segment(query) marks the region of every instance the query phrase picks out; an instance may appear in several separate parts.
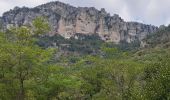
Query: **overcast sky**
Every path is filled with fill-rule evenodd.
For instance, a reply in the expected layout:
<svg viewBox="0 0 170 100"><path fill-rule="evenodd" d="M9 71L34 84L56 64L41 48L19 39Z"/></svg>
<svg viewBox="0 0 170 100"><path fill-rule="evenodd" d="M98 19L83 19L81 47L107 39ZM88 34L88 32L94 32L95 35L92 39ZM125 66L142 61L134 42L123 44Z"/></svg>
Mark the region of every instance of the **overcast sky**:
<svg viewBox="0 0 170 100"><path fill-rule="evenodd" d="M113 15L114 14L118 14L126 21L136 21L141 22L147 24L157 25L158 26L163 24L167 25L170 24L170 0L60 0L58 1L64 2L77 7L77 6L88 7L96 7L97 9L104 8L106 9L106 11ZM14 8L16 6L22 7L23 6L31 7L38 6L38 5L52 1L56 1L54 0L0 0L0 15L1 17L3 12L4 14L4 12Z"/></svg>

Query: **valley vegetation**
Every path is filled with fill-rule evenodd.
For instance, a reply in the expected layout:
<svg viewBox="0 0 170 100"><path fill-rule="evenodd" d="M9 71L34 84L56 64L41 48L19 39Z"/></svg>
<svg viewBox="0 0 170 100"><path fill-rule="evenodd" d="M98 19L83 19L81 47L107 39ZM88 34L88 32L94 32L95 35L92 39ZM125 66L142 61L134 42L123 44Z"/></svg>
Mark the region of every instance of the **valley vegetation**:
<svg viewBox="0 0 170 100"><path fill-rule="evenodd" d="M130 44L122 42L118 45L111 43L107 43L103 41L96 35L89 36L77 34L78 38L65 39L58 35L53 36L51 37L44 34L51 30L47 22L44 18L38 17L33 22L33 26L29 26L14 27L4 32L0 32L0 100L170 100L170 49L168 45L169 41L170 26L162 30L147 37L145 41L149 45L145 48L140 48L140 45L138 41ZM164 36L166 37L159 37Z"/></svg>

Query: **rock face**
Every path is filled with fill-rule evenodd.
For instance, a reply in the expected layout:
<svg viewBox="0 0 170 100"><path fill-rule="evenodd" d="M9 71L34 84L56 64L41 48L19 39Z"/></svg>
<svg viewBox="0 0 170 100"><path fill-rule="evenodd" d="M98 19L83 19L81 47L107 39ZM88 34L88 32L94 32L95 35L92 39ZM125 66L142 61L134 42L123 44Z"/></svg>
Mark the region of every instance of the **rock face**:
<svg viewBox="0 0 170 100"><path fill-rule="evenodd" d="M22 7L24 8L15 7L14 9L4 13L0 21L2 21L4 27L2 28L5 29L12 27L10 26L31 25L32 20L36 18L38 16L43 16L47 17L49 22L52 29L50 33L51 34L59 34L65 38L69 38L73 36L77 33L86 34L98 34L101 38L103 40L118 43L121 41L125 41L129 43L137 39L141 40L148 34L156 31L157 27L149 25L147 25L135 22L126 22L117 15L116 14L112 16L108 13L104 9L98 10L93 7L87 8L89 7L78 7L78 8L56 1L58 2L52 2L38 6L34 8L30 8Z"/></svg>
<svg viewBox="0 0 170 100"><path fill-rule="evenodd" d="M0 32L2 29L2 18L0 16Z"/></svg>

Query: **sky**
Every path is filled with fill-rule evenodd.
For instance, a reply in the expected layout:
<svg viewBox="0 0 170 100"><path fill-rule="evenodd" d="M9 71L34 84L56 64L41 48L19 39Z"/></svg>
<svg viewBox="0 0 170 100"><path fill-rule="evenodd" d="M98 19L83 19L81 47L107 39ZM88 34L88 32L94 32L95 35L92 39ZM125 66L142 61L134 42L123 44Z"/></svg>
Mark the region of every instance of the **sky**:
<svg viewBox="0 0 170 100"><path fill-rule="evenodd" d="M114 14L118 14L121 17L126 21L135 21L147 24L151 24L156 26L163 25L169 25L170 23L170 0L57 0L66 3L67 3L76 7L94 7L100 10L101 8L105 8L106 11L112 15ZM9 10L14 8L16 6L22 7L24 6L29 7L33 7L52 1L57 1L55 0L0 0L0 15L1 17L3 13Z"/></svg>

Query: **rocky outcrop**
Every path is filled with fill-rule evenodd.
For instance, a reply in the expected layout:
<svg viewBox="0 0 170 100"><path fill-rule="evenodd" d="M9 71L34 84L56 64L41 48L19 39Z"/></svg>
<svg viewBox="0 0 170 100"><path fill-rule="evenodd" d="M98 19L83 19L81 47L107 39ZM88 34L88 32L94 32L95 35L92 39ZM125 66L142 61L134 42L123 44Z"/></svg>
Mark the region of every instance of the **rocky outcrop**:
<svg viewBox="0 0 170 100"><path fill-rule="evenodd" d="M117 15L116 14L112 16L108 13L104 9L98 10L93 7L87 8L89 7L78 7L78 8L56 1L58 2L52 2L38 6L34 8L29 8L25 7L21 8L15 7L14 9L7 12L3 14L2 18L3 26L4 29L9 28L12 26L29 25L31 25L32 20L34 19L38 16L43 16L47 17L50 24L52 30L51 30L50 34L59 34L65 38L69 38L73 36L77 33L86 34L93 34L97 33L101 38L103 40L118 43L121 41L125 41L129 43L137 39L141 40L148 34L156 31L157 27L149 25L147 25L135 22L126 22Z"/></svg>
<svg viewBox="0 0 170 100"><path fill-rule="evenodd" d="M2 24L2 18L0 16L0 24Z"/></svg>

